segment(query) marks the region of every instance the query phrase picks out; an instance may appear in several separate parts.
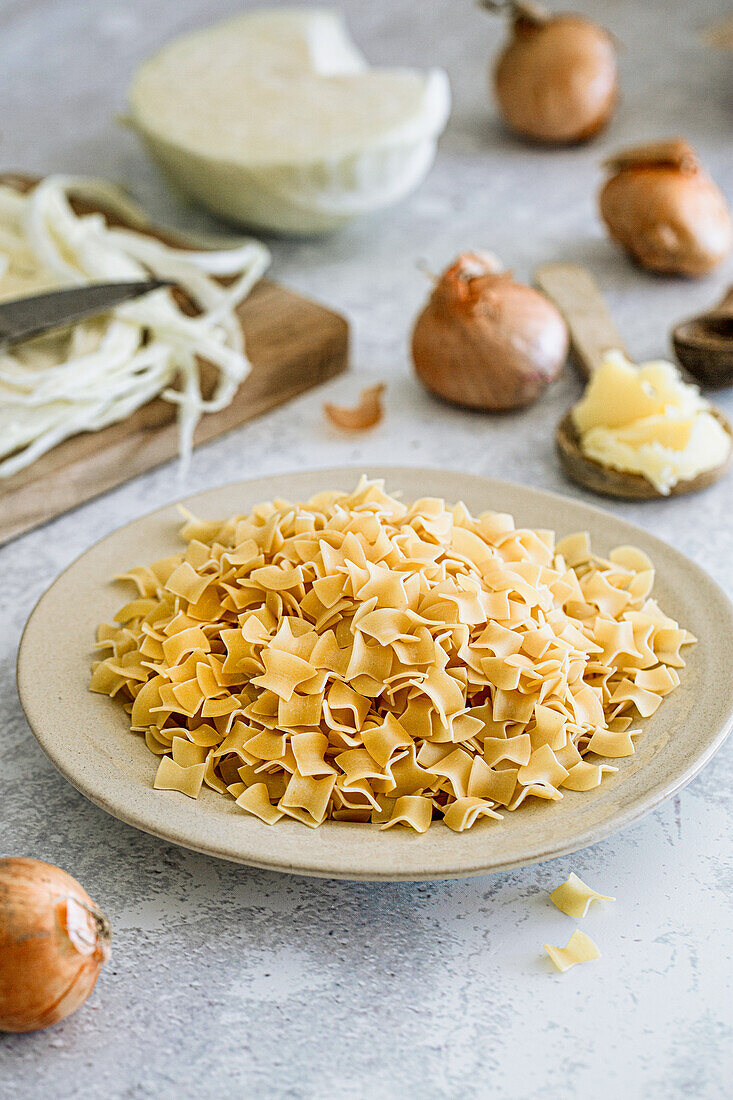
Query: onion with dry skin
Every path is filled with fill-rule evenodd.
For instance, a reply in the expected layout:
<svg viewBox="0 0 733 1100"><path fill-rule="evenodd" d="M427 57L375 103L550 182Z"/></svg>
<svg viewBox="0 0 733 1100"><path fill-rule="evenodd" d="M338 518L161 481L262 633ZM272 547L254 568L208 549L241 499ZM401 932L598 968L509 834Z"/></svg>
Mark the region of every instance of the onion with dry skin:
<svg viewBox="0 0 733 1100"><path fill-rule="evenodd" d="M539 292L514 280L510 272L502 272L495 258L478 252L461 255L437 282L428 303L415 324L412 339L412 355L417 374L426 387L440 397L457 404L487 411L501 411L519 408L533 402L560 372L568 351L568 330L558 310Z"/></svg>
<svg viewBox="0 0 733 1100"><path fill-rule="evenodd" d="M25 1032L37 1030L58 1022L79 1008L88 997L109 954L110 924L75 879L55 866L30 858L0 858L0 1031Z"/></svg>
<svg viewBox="0 0 733 1100"><path fill-rule="evenodd" d="M721 191L703 169L695 150L682 138L633 147L611 158L605 165L612 173L600 192L600 211L611 235L641 265L657 273L697 277L706 274L718 265L730 251L733 240L733 227L730 210Z"/></svg>
<svg viewBox="0 0 733 1100"><path fill-rule="evenodd" d="M513 19L512 37L499 56L493 74L494 89L504 120L518 133L537 141L549 143L574 143L589 139L605 126L617 101L617 65L613 39L605 29L579 15L565 13L553 14L540 5L520 0L481 0L482 6L491 12L507 12Z"/></svg>

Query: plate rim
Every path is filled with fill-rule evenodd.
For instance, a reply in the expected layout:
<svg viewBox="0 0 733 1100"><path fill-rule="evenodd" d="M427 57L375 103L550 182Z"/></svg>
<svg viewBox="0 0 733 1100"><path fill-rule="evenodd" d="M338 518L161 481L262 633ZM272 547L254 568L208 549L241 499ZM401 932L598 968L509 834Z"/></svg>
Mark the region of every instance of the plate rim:
<svg viewBox="0 0 733 1100"><path fill-rule="evenodd" d="M19 644L16 668L17 691L28 725L45 755L59 772L82 795L116 819L174 845L254 868L317 877L357 881L411 881L438 880L496 873L564 856L601 841L634 823L691 782L719 750L733 728L732 708L703 748L674 778L656 784L647 798L635 801L582 831L566 843L538 843L524 856L481 862L464 863L421 871L418 867L359 870L304 856L302 863L270 854L258 857L255 852L236 852L226 845L203 843L185 830L176 832L150 819L147 813L122 804L73 767L52 732L39 731L32 699L26 689L26 667L34 652L31 648L32 635L46 602L83 559L131 528L171 515L179 504L196 507L196 502L213 494L232 492L243 487L246 493L259 484L282 480L291 483L315 477L336 478L365 476L398 481L400 476L465 478L489 492L494 488L553 500L556 505L570 505L629 529L672 554L700 580L713 588L733 633L733 604L724 589L696 562L656 535L602 507L549 490L474 473L445 468L357 463L345 465L283 472L232 481L190 493L132 519L102 536L75 557L41 594L26 621ZM331 822L313 831L295 822L287 822L284 827L298 830L297 837L306 840L320 834L322 829L365 828L361 825ZM404 852L430 836L432 829L422 838L401 830L379 835L385 838L403 837ZM171 795L182 800L180 808L202 805L172 791ZM267 832L261 835L270 839L273 828L249 818ZM190 831L196 833L195 816L189 812ZM284 495L291 495L291 490L283 489ZM460 843L461 834L452 834ZM90 652L93 639L87 641Z"/></svg>

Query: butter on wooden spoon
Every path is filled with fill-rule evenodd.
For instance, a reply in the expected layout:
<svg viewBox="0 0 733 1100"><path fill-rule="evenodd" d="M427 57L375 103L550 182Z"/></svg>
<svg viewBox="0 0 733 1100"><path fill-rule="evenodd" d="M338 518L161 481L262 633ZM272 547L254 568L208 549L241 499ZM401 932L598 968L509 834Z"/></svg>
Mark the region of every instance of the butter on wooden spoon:
<svg viewBox="0 0 733 1100"><path fill-rule="evenodd" d="M581 400L569 411L558 426L556 441L562 467L570 478L600 494L630 499L648 499L690 492L708 486L724 474L730 463L733 448L732 429L724 415L701 397L696 387L685 383L674 365L660 361L635 366L630 359L593 278L584 268L570 264L545 264L538 269L534 280L559 308L570 329L572 350L589 383Z"/></svg>

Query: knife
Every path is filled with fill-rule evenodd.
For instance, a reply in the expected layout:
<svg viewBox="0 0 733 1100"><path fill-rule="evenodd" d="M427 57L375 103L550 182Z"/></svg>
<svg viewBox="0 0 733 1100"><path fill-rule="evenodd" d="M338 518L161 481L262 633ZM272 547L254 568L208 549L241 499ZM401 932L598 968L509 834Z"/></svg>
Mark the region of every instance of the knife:
<svg viewBox="0 0 733 1100"><path fill-rule="evenodd" d="M43 294L0 302L0 348L11 346L53 330L105 312L122 303L136 298L156 289L173 285L169 280L152 279L143 281L93 284L48 292Z"/></svg>

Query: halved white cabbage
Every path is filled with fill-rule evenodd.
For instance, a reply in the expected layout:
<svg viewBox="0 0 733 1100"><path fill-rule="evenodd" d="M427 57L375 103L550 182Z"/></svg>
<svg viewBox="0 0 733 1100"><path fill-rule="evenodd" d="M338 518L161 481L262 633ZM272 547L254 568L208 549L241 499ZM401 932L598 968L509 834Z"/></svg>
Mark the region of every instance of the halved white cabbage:
<svg viewBox="0 0 733 1100"><path fill-rule="evenodd" d="M450 95L447 77L441 70L370 69L350 39L339 14L321 9L259 10L177 39L140 67L130 90L130 121L175 187L227 220L277 231L307 235L334 228L351 218L396 202L422 181L434 158L436 141L448 118Z"/></svg>

